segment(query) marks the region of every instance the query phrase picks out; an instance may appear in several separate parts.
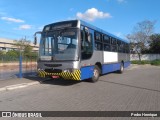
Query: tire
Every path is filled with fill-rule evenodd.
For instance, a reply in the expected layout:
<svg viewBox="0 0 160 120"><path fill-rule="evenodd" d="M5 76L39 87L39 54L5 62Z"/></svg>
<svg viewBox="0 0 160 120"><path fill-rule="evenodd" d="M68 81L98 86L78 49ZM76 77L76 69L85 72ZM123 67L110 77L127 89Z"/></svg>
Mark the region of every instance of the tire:
<svg viewBox="0 0 160 120"><path fill-rule="evenodd" d="M100 69L96 64L94 67L92 79L91 77L90 81L94 83L98 81L100 74Z"/></svg>
<svg viewBox="0 0 160 120"><path fill-rule="evenodd" d="M125 64L121 63L120 70L118 70L118 73L122 74L124 71L124 65Z"/></svg>

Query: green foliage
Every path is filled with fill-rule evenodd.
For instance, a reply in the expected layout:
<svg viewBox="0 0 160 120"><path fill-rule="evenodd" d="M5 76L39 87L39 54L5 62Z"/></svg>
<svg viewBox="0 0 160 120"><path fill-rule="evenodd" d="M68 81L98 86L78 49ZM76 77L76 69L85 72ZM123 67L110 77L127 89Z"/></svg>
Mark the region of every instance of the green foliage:
<svg viewBox="0 0 160 120"><path fill-rule="evenodd" d="M21 51L25 49L26 46L30 45L30 41L25 39L20 39L22 40L14 40L14 46L18 48L18 50L22 50Z"/></svg>
<svg viewBox="0 0 160 120"><path fill-rule="evenodd" d="M16 61L18 60L19 52L15 50L10 50L7 52L2 51L4 52L1 56L0 54L0 58L1 62ZM1 51L1 53L2 53L2 52ZM5 54L4 55L4 53L5 53Z"/></svg>
<svg viewBox="0 0 160 120"><path fill-rule="evenodd" d="M140 61L138 60L134 60L130 62L133 64L143 65L148 64L159 66L160 66L160 60L155 60L151 61L145 60Z"/></svg>
<svg viewBox="0 0 160 120"><path fill-rule="evenodd" d="M130 62L133 64L137 64L141 65L150 64L150 61L146 60L138 61L140 60L134 60Z"/></svg>
<svg viewBox="0 0 160 120"><path fill-rule="evenodd" d="M0 50L0 56L4 56L6 53L6 51Z"/></svg>
<svg viewBox="0 0 160 120"><path fill-rule="evenodd" d="M16 46L17 50L9 50L9 51L5 53L4 51L0 51L0 61L3 62L8 62L19 61L19 58L20 52L23 58L23 61L33 60L36 61L37 59L38 54L37 52L33 52L33 48L34 47L30 46L30 41L29 41L22 39L18 41L17 40L13 41L15 42L13 46Z"/></svg>
<svg viewBox="0 0 160 120"><path fill-rule="evenodd" d="M160 66L160 60L153 60L152 62L151 60L151 65L153 65Z"/></svg>
<svg viewBox="0 0 160 120"><path fill-rule="evenodd" d="M32 56L32 51L33 47L29 45L26 45L23 52L24 54L24 56Z"/></svg>
<svg viewBox="0 0 160 120"><path fill-rule="evenodd" d="M14 43L15 41L14 46L16 46L17 47L20 52L21 50L21 52L23 56L23 57L27 58L25 57L31 58L32 56L37 57L36 55L32 53L33 49L34 48L30 45L30 41L25 39L20 39L22 40L15 40Z"/></svg>
<svg viewBox="0 0 160 120"><path fill-rule="evenodd" d="M16 59L19 55L19 51L13 50L9 50L6 54L6 56L15 57Z"/></svg>
<svg viewBox="0 0 160 120"><path fill-rule="evenodd" d="M149 52L152 53L156 53L160 54L160 34L155 34L151 36L150 35L150 39L151 39Z"/></svg>

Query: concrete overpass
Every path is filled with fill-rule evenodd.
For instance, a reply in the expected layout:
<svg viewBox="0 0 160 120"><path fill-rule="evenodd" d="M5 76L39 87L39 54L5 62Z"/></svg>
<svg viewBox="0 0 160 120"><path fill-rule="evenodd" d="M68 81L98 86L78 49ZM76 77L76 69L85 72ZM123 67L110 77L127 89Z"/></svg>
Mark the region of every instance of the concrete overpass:
<svg viewBox="0 0 160 120"><path fill-rule="evenodd" d="M16 49L18 48L15 46L14 45L14 40L10 39L2 38L0 38L0 50L9 51L7 50ZM34 45L33 43L29 44L33 47L33 51L38 51L39 47L38 45Z"/></svg>

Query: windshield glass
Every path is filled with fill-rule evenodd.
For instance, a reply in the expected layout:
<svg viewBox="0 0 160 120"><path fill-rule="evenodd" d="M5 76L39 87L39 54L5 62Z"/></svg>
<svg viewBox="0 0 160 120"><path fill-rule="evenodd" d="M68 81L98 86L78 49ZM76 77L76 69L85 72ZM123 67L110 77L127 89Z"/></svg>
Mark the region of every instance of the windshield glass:
<svg viewBox="0 0 160 120"><path fill-rule="evenodd" d="M77 60L78 58L78 38L77 29L61 29L63 30L58 30L50 31L43 33L42 34L42 38L41 38L39 54L40 56L40 60L51 60L55 61L60 60Z"/></svg>

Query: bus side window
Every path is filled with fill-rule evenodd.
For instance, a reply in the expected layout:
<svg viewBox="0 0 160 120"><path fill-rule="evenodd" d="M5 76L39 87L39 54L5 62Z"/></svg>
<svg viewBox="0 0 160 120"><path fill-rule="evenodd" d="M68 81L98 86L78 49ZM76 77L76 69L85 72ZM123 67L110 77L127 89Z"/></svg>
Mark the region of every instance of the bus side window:
<svg viewBox="0 0 160 120"><path fill-rule="evenodd" d="M88 29L84 29L82 30L81 31L81 53L82 59L89 59L91 56L93 52L92 42L93 40L92 39L92 35L89 31Z"/></svg>
<svg viewBox="0 0 160 120"><path fill-rule="evenodd" d="M115 38L111 38L111 51L113 52L117 52L117 42Z"/></svg>
<svg viewBox="0 0 160 120"><path fill-rule="evenodd" d="M95 50L103 50L102 38L102 34L98 32L95 31L94 33L95 45Z"/></svg>
<svg viewBox="0 0 160 120"><path fill-rule="evenodd" d="M104 51L110 51L111 47L110 49L110 44L104 44Z"/></svg>

